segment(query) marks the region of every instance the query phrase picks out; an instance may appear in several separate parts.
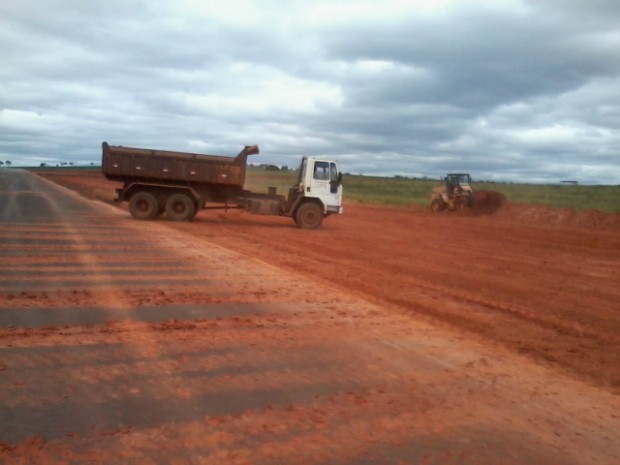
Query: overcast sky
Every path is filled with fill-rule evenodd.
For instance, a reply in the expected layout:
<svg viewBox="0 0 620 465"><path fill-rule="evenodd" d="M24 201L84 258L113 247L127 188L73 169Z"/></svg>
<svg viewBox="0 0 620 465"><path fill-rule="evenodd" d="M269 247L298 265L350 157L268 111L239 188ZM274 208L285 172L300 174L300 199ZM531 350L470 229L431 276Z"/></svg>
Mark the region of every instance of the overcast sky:
<svg viewBox="0 0 620 465"><path fill-rule="evenodd" d="M67 162L100 163L102 140L110 144L228 155L235 155L244 145L259 144L262 153L249 161L297 167L300 154L327 156L340 162L343 171L352 173L438 177L447 171L468 171L476 179L558 183L561 179L598 184L620 184L620 8L617 0L472 0L264 1L0 0L0 160L11 160L13 165Z"/></svg>

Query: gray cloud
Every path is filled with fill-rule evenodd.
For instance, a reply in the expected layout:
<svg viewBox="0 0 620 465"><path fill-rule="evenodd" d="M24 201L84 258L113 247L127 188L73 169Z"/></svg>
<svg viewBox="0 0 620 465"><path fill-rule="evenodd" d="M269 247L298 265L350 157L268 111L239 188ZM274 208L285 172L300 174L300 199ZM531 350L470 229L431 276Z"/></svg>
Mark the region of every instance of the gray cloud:
<svg viewBox="0 0 620 465"><path fill-rule="evenodd" d="M326 155L340 160L345 171L366 174L437 176L448 170L468 170L478 179L548 182L569 178L585 183L620 184L620 15L614 1L512 1L380 2L296 2L291 6L273 2L231 0L225 4L204 6L199 2L82 2L75 0L27 0L0 4L0 48L4 62L0 72L0 158L28 164L59 161L98 162L101 142L233 155L244 144L259 143L263 153L252 161L294 166L300 154Z"/></svg>

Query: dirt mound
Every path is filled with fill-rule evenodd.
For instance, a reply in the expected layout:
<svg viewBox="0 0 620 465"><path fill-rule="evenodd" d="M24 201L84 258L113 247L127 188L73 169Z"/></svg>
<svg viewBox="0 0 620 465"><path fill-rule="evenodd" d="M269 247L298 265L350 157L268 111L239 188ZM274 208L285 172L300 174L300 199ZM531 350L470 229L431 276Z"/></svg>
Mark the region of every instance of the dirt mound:
<svg viewBox="0 0 620 465"><path fill-rule="evenodd" d="M620 214L607 213L596 210L578 211L572 208L554 208L544 205L520 204L510 204L510 206L502 210L501 216L524 223L549 225L561 227L593 229L602 230L613 230L620 229Z"/></svg>
<svg viewBox="0 0 620 465"><path fill-rule="evenodd" d="M486 214L490 214L495 212L507 204L508 201L505 195L499 192L491 190L481 190L473 192L473 210L475 213Z"/></svg>

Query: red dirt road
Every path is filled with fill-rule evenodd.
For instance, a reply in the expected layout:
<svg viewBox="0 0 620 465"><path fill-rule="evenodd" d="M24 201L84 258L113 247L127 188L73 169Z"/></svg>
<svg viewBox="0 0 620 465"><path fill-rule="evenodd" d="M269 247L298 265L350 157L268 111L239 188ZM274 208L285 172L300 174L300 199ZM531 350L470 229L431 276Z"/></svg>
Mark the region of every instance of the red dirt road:
<svg viewBox="0 0 620 465"><path fill-rule="evenodd" d="M349 205L344 216L327 219L321 231L299 231L290 219L255 216L241 212L201 213L193 223L137 222L124 211L93 203L86 211L57 209L66 219L35 225L16 220L2 226L0 249L7 274L0 281L0 375L3 413L14 427L1 430L0 463L17 463L233 463L608 464L618 464L620 420L619 313L620 229L613 215L589 223L578 214L545 219L540 210L513 206L492 216L435 215L415 209L390 209ZM115 186L101 178L55 172L52 177L95 198L111 198ZM18 322L35 320L43 324L29 328ZM73 271L77 261L84 276ZM52 321L60 313L65 324ZM48 418L65 419L50 425Z"/></svg>

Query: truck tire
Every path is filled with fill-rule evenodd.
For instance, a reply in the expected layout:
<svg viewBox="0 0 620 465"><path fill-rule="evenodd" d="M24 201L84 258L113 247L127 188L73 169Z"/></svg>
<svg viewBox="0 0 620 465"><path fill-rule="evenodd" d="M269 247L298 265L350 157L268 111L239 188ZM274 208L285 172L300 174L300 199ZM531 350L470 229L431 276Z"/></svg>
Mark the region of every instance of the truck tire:
<svg viewBox="0 0 620 465"><path fill-rule="evenodd" d="M160 207L155 197L150 192L140 191L131 196L129 203L129 210L133 218L140 220L152 220L157 216Z"/></svg>
<svg viewBox="0 0 620 465"><path fill-rule="evenodd" d="M170 196L166 201L165 210L167 218L172 221L190 221L196 215L196 207L194 201L188 196L182 193L178 193Z"/></svg>
<svg viewBox="0 0 620 465"><path fill-rule="evenodd" d="M441 212L446 209L446 205L441 198L437 198L432 200L430 207L432 212Z"/></svg>
<svg viewBox="0 0 620 465"><path fill-rule="evenodd" d="M309 202L301 205L296 211L294 220L299 227L303 229L316 229L320 227L324 216L322 208L318 204Z"/></svg>

